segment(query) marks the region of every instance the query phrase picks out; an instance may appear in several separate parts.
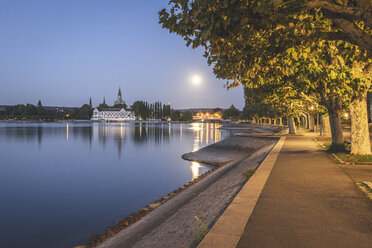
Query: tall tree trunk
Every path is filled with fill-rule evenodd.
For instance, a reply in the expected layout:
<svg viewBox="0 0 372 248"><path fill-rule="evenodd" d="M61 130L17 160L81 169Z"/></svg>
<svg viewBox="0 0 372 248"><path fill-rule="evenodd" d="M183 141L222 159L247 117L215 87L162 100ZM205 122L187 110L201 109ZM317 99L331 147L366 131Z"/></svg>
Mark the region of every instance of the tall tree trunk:
<svg viewBox="0 0 372 248"><path fill-rule="evenodd" d="M323 114L321 119L322 121L321 127L322 125L321 130L321 136L327 137L331 137L330 120L328 115L326 116L324 115Z"/></svg>
<svg viewBox="0 0 372 248"><path fill-rule="evenodd" d="M306 128L309 129L310 127L310 123L309 119L310 115L308 114L306 114Z"/></svg>
<svg viewBox="0 0 372 248"><path fill-rule="evenodd" d="M367 95L366 93L351 102L350 107L351 129L351 154L358 154L362 155L371 154L371 148L369 130L368 124L367 103Z"/></svg>
<svg viewBox="0 0 372 248"><path fill-rule="evenodd" d="M287 120L289 130L289 134L296 134L294 119L293 117L289 116L288 115Z"/></svg>
<svg viewBox="0 0 372 248"><path fill-rule="evenodd" d="M300 118L298 117L296 117L296 123L295 121L297 128L298 131L300 128Z"/></svg>
<svg viewBox="0 0 372 248"><path fill-rule="evenodd" d="M332 138L332 145L335 146L342 147L344 142L343 137L343 133L341 123L341 114L342 104L341 99L336 99L331 102L330 102L328 110L329 114L330 123Z"/></svg>
<svg viewBox="0 0 372 248"><path fill-rule="evenodd" d="M314 132L314 123L315 125L314 121L315 123L314 116L311 114L309 114L309 127L310 131Z"/></svg>
<svg viewBox="0 0 372 248"><path fill-rule="evenodd" d="M279 125L282 126L282 118L279 118Z"/></svg>

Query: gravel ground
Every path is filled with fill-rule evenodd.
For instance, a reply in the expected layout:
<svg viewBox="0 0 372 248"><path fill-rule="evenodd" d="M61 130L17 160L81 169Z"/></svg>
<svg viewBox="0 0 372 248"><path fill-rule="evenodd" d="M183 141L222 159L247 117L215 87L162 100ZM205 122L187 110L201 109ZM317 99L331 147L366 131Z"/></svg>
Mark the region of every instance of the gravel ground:
<svg viewBox="0 0 372 248"><path fill-rule="evenodd" d="M187 154L188 159L207 161L219 163L225 161L231 161L202 180L181 193L152 212L139 221L102 244L98 247L190 247L194 247L198 242L205 231L212 226L244 184L243 172L249 168L256 168L271 149L278 139L274 138L244 137L239 137L235 136L202 149L196 152Z"/></svg>

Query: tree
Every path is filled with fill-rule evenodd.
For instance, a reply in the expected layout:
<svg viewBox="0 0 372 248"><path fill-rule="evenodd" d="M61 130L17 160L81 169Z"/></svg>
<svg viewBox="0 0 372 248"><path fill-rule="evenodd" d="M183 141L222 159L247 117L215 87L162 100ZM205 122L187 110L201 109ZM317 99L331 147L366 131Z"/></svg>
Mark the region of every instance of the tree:
<svg viewBox="0 0 372 248"><path fill-rule="evenodd" d="M270 29L282 28L289 34L294 33L297 27L303 20L296 18L300 15L314 11L319 10L330 23L338 29L329 32L325 30L318 30L314 33L308 34L302 33L299 38L317 40L321 39L328 40L343 40L354 44L372 53L372 37L371 33L372 25L372 3L368 0L263 0L254 0L250 1L236 0L217 1L209 0L200 1L174 0L169 1L170 10L162 9L159 13L161 24L172 32L175 32L185 37L189 44L207 46L206 40L213 42L220 40L222 38L229 38L242 31L249 32L253 32L262 31Z"/></svg>
<svg viewBox="0 0 372 248"><path fill-rule="evenodd" d="M97 108L101 110L104 109L108 109L109 107L106 103L105 98L104 96L103 101L101 104L99 104Z"/></svg>
<svg viewBox="0 0 372 248"><path fill-rule="evenodd" d="M92 109L92 100L90 96L89 103L89 105Z"/></svg>
<svg viewBox="0 0 372 248"><path fill-rule="evenodd" d="M171 108L170 104L166 105L164 103L163 108L163 114L162 112L163 118L167 119L170 118L171 114Z"/></svg>
<svg viewBox="0 0 372 248"><path fill-rule="evenodd" d="M193 120L193 113L191 111L187 111L182 113L181 114L180 120L183 121L189 122Z"/></svg>
<svg viewBox="0 0 372 248"><path fill-rule="evenodd" d="M354 44L366 50L372 55L372 37L371 33L372 25L372 2L369 0L318 0L314 1L308 0L297 1L299 0L282 1L268 0L270 1L261 0L257 1L251 9L252 11L255 7L258 15L266 20L271 20L269 25L277 26L283 18L289 23L292 15L297 15L305 11L320 9L325 18L329 19L338 29L337 31L329 32L320 31L315 37L330 40L343 40ZM262 5L259 7L260 2Z"/></svg>
<svg viewBox="0 0 372 248"><path fill-rule="evenodd" d="M126 103L122 102L124 103L118 104L116 104L112 107L115 108L122 108L127 109L127 107Z"/></svg>
<svg viewBox="0 0 372 248"><path fill-rule="evenodd" d="M50 109L46 110L41 107L39 103L38 106L37 106L30 104L22 105L24 104L18 104L20 105L10 106L6 107L4 115L4 118L10 119L29 120L47 120L49 121L62 120L66 117L65 116L64 112L54 109Z"/></svg>
<svg viewBox="0 0 372 248"><path fill-rule="evenodd" d="M180 121L181 119L181 112L179 111L173 111L172 109L171 116L171 120L174 121Z"/></svg>
<svg viewBox="0 0 372 248"><path fill-rule="evenodd" d="M37 104L37 114L40 118L41 117L45 114L45 111L42 105L41 100L39 100Z"/></svg>
<svg viewBox="0 0 372 248"><path fill-rule="evenodd" d="M100 105L99 104L97 108L101 110L103 109L107 109L110 107L106 104L102 103Z"/></svg>
<svg viewBox="0 0 372 248"><path fill-rule="evenodd" d="M200 46L205 47L205 56L210 64L214 64L214 72L218 78L233 80L227 83L227 87L234 87L240 84L250 87L261 86L268 79L261 75L262 71L267 75L277 63L277 57L288 52L297 63L310 65L307 70L311 76L319 74L323 76L314 79L321 80L319 84L308 83L311 77L307 75L300 81L308 87L309 91L316 90L321 96L330 113L333 132L332 138L335 145L343 142L340 120L340 111L347 102L358 97L360 93L366 90L364 79L354 77L353 72L339 63L330 70L318 70L314 63L308 63L306 56L311 53L302 53L305 63L296 61L298 56L297 48L306 49L323 40L329 40L348 41L358 45L370 53L372 47L365 38L371 38L366 13L370 13L372 3L363 0L357 3L353 1L279 1L273 0L239 1L199 1L195 2L172 0L170 4L170 11L164 9L159 12L161 24L170 31L182 36L193 48ZM352 21L358 20L364 23L353 24L354 32L363 32L362 39L352 39L351 35L347 37L351 29L343 28L338 23L350 22L350 16L345 16L341 9L358 10L359 12ZM300 77L295 66L286 65L284 74L282 69L278 70L282 75L269 76L269 81L274 80L279 81L285 79L294 82L294 78ZM355 87L346 101L339 94L349 90L349 83L344 87L336 87L338 94L331 94L337 84L345 75L351 84L362 86L359 90ZM346 46L342 52L332 56L332 51L328 50L330 56L322 56L313 59L323 59L327 63L337 61L337 56L350 49ZM323 5L325 2L332 3L333 13L338 13L337 18L330 13L330 7ZM332 86L322 80L329 78ZM282 65L289 62L282 58ZM339 71L341 76L337 77L335 71ZM368 68L370 61L363 67ZM327 92L326 96L319 91ZM340 7L336 12L334 7ZM362 84L353 84L358 81Z"/></svg>
<svg viewBox="0 0 372 248"><path fill-rule="evenodd" d="M142 101L136 101L131 105L131 109L135 114L135 116L140 117L141 117L142 120L147 120L150 116L150 110L147 103Z"/></svg>
<svg viewBox="0 0 372 248"><path fill-rule="evenodd" d="M92 109L89 104L84 104L79 110L79 114L78 119L89 120L91 118L92 114Z"/></svg>
<svg viewBox="0 0 372 248"><path fill-rule="evenodd" d="M222 118L225 119L238 120L240 116L240 111L236 109L234 105L231 105L230 108L224 111L223 110Z"/></svg>

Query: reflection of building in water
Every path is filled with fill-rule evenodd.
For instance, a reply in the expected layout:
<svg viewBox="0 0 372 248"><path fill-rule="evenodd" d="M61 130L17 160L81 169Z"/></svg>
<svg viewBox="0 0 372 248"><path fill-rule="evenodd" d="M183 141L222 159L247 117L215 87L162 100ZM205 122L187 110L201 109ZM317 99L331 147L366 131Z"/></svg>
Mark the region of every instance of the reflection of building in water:
<svg viewBox="0 0 372 248"><path fill-rule="evenodd" d="M210 143L214 143L220 141L221 137L221 132L219 129L220 125L216 123L192 123L191 129L195 132L196 132L196 136L194 140L193 151L196 151L200 149L202 144L204 143L207 145Z"/></svg>
<svg viewBox="0 0 372 248"><path fill-rule="evenodd" d="M93 124L93 134L105 147L106 142L110 142L114 141L118 149L119 157L127 139L131 141L135 144L145 144L151 142L156 143L160 145L164 143L170 143L170 138L173 134L172 125L170 124L164 124L160 125L158 124L140 123L136 124L120 123L115 124Z"/></svg>
<svg viewBox="0 0 372 248"><path fill-rule="evenodd" d="M113 125L93 125L93 130L95 136L98 136L99 139L102 140L106 139L108 137L112 137L115 139L124 139L125 137L125 124L117 124Z"/></svg>
<svg viewBox="0 0 372 248"><path fill-rule="evenodd" d="M126 126L123 122L122 124L104 125L93 125L93 133L95 137L99 137L97 138L102 142L103 146L105 146L108 139L112 139L116 143L119 157L121 156L122 148L122 146L125 141L126 135L127 137L127 131Z"/></svg>
<svg viewBox="0 0 372 248"><path fill-rule="evenodd" d="M170 140L170 136L172 136L172 128L171 124L158 124L144 123L140 123L136 125L135 126L132 133L133 141L139 144L140 143L154 142L157 143L169 142Z"/></svg>

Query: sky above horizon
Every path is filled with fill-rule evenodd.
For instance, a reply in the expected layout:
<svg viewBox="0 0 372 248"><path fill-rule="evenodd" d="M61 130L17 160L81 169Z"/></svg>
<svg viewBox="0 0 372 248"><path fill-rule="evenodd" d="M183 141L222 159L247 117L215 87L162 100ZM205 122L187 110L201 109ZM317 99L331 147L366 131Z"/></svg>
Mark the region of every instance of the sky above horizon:
<svg viewBox="0 0 372 248"><path fill-rule="evenodd" d="M94 106L98 105L105 96L107 104L113 104L120 86L124 99L129 106L136 100L144 100L150 102L160 101L164 103L170 102L173 108L210 107L228 107L232 104L241 109L244 105L243 87L229 90L223 87L226 81L216 79L203 54L203 50L187 48L182 38L163 29L158 22L158 11L167 6L169 0L138 0L134 1L112 0L0 0L0 105L27 104L37 104L39 98L45 106L80 106L92 99ZM195 75L202 77L199 85L192 84L191 79Z"/></svg>

